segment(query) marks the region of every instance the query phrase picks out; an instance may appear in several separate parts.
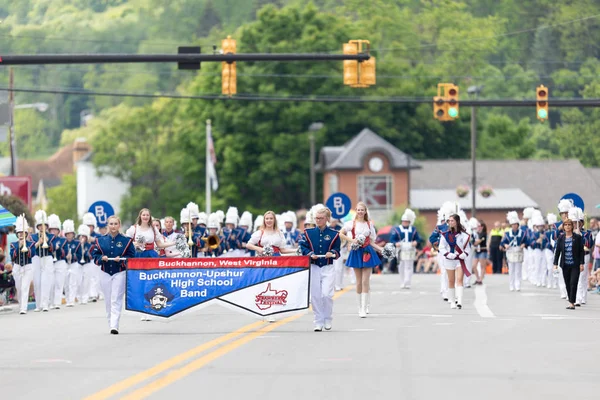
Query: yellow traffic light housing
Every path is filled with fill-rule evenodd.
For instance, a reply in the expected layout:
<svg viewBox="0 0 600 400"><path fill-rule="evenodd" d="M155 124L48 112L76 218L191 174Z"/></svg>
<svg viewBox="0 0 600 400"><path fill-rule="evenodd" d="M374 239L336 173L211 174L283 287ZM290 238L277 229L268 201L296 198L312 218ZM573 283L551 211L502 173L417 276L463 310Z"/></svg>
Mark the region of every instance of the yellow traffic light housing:
<svg viewBox="0 0 600 400"><path fill-rule="evenodd" d="M371 56L369 60L359 62L358 60L343 60L343 67L344 70L343 74L344 85L356 88L362 88L374 85L376 84L376 63L375 58ZM366 52L368 53L370 49L370 42L366 40L353 40L343 44L343 54L348 55L355 55L361 53L363 50L363 44L366 48Z"/></svg>
<svg viewBox="0 0 600 400"><path fill-rule="evenodd" d="M433 114L435 118L441 121L450 121L459 117L459 87L453 84L444 83L438 84L437 95L433 99Z"/></svg>
<svg viewBox="0 0 600 400"><path fill-rule="evenodd" d="M230 97L237 93L237 85L236 66L236 62L222 62L222 94ZM224 40L222 42L222 48L223 54L236 54L236 41L229 36Z"/></svg>
<svg viewBox="0 0 600 400"><path fill-rule="evenodd" d="M538 119L543 123L548 117L548 99L549 93L548 88L543 85L539 85L536 90L536 98L537 96L536 105L536 114Z"/></svg>

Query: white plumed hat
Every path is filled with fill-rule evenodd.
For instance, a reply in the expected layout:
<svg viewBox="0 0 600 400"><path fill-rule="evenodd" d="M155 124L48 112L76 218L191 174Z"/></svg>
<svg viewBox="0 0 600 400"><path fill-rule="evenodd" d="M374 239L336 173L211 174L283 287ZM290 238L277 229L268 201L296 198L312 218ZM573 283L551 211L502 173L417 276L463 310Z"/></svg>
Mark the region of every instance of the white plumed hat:
<svg viewBox="0 0 600 400"><path fill-rule="evenodd" d="M304 223L305 225L308 224L316 225L315 219L314 218L313 211L312 209L307 212Z"/></svg>
<svg viewBox="0 0 600 400"><path fill-rule="evenodd" d="M252 228L252 215L250 212L246 211L244 211L241 216L239 221L239 225L241 226L245 226L251 228Z"/></svg>
<svg viewBox="0 0 600 400"><path fill-rule="evenodd" d="M553 213L548 213L546 217L547 219L548 224L552 225L553 224L557 222L557 216Z"/></svg>
<svg viewBox="0 0 600 400"><path fill-rule="evenodd" d="M585 221L585 215L582 209L581 208L577 208L578 211L579 221Z"/></svg>
<svg viewBox="0 0 600 400"><path fill-rule="evenodd" d="M264 216L262 215L258 215L255 220L254 223L254 231L255 231L259 230L262 225L264 221Z"/></svg>
<svg viewBox="0 0 600 400"><path fill-rule="evenodd" d="M573 207L573 203L572 200L568 199L561 199L558 204L558 207L559 213L567 212Z"/></svg>
<svg viewBox="0 0 600 400"><path fill-rule="evenodd" d="M542 215L540 214L534 214L531 219L533 227L534 226L540 226L545 225L545 223Z"/></svg>
<svg viewBox="0 0 600 400"><path fill-rule="evenodd" d="M224 221L225 217L225 213L221 210L216 210L214 214L216 214L219 220L219 223L222 223Z"/></svg>
<svg viewBox="0 0 600 400"><path fill-rule="evenodd" d="M51 214L48 218L48 224L50 229L61 229L61 222L59 217L55 214Z"/></svg>
<svg viewBox="0 0 600 400"><path fill-rule="evenodd" d="M215 213L211 213L208 218L207 228L215 228L217 229L220 228L220 220L219 216Z"/></svg>
<svg viewBox="0 0 600 400"><path fill-rule="evenodd" d="M579 214L577 208L578 207L573 207L569 209L568 213L568 217L571 221L576 222L579 220Z"/></svg>
<svg viewBox="0 0 600 400"><path fill-rule="evenodd" d="M528 207L523 210L523 218L527 219L531 219L533 215L534 209L533 207Z"/></svg>
<svg viewBox="0 0 600 400"><path fill-rule="evenodd" d="M510 225L517 224L521 223L520 222L518 215L519 214L515 211L511 211L507 213L507 220Z"/></svg>
<svg viewBox="0 0 600 400"><path fill-rule="evenodd" d="M225 223L228 224L232 224L236 226L237 226L239 218L238 209L235 207L229 207L225 216Z"/></svg>
<svg viewBox="0 0 600 400"><path fill-rule="evenodd" d="M190 210L191 218L192 219L199 218L199 208L197 204L192 202L189 202L186 207L187 208Z"/></svg>
<svg viewBox="0 0 600 400"><path fill-rule="evenodd" d="M180 211L180 223L182 224L191 223L191 211L188 207L184 208Z"/></svg>
<svg viewBox="0 0 600 400"><path fill-rule="evenodd" d="M85 236L89 237L90 235L90 230L89 226L83 224L78 227L78 235L81 236Z"/></svg>
<svg viewBox="0 0 600 400"><path fill-rule="evenodd" d="M75 233L74 221L69 219L68 219L63 222L63 232L64 234L71 233Z"/></svg>
<svg viewBox="0 0 600 400"><path fill-rule="evenodd" d="M206 225L208 221L208 216L205 212L201 212L199 213L198 214L198 224Z"/></svg>
<svg viewBox="0 0 600 400"><path fill-rule="evenodd" d="M469 224L472 229L476 229L478 228L480 224L478 219L473 217L469 219Z"/></svg>
<svg viewBox="0 0 600 400"><path fill-rule="evenodd" d="M37 210L35 214L35 221L36 227L43 224L48 224L48 220L46 212L43 210Z"/></svg>
<svg viewBox="0 0 600 400"><path fill-rule="evenodd" d="M83 224L86 225L93 225L95 228L97 225L96 217L91 212L87 212L89 213L84 214L82 220Z"/></svg>
<svg viewBox="0 0 600 400"><path fill-rule="evenodd" d="M18 216L15 223L15 231L16 233L23 232L28 232L29 227L26 218L23 216Z"/></svg>
<svg viewBox="0 0 600 400"><path fill-rule="evenodd" d="M404 212L401 218L401 221L409 221L410 225L414 224L414 223L416 219L416 215L412 209L407 208Z"/></svg>

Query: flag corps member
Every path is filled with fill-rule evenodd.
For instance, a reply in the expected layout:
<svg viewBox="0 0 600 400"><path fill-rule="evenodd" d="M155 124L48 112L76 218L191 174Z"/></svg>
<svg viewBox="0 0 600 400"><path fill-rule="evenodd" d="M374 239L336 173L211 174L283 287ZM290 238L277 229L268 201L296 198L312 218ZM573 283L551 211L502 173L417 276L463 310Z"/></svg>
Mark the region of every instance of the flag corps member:
<svg viewBox="0 0 600 400"><path fill-rule="evenodd" d="M119 231L121 224L120 219L115 216L110 216L107 222L109 233L97 239L97 245L94 246L92 255L95 264L101 266L100 278L99 282L105 298L106 311L111 334L118 334L120 318L126 286L126 260L135 257L135 249L131 238L122 235Z"/></svg>
<svg viewBox="0 0 600 400"><path fill-rule="evenodd" d="M314 331L319 332L323 330L331 330L332 326L332 319L333 301L335 278L335 268L332 260L339 258L340 254L340 241L339 232L327 226L327 222L331 219L331 211L325 207L321 207L314 211L314 216L317 227L306 229L300 239L299 244L303 255L311 257L311 280L310 284L311 302L314 313Z"/></svg>
<svg viewBox="0 0 600 400"><path fill-rule="evenodd" d="M463 276L471 276L466 264L467 256L471 253L470 236L465 231L458 214L453 214L448 219L449 230L443 233L440 238L439 247L439 251L443 258L443 266L447 272L448 280L448 300L452 309L457 308L462 309L462 301L464 288L463 285Z"/></svg>

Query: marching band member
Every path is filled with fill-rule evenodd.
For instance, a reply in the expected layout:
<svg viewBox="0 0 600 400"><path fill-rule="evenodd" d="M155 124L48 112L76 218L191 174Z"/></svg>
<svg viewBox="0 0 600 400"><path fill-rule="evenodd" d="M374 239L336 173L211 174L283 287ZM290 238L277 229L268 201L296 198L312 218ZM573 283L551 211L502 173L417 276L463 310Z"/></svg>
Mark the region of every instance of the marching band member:
<svg viewBox="0 0 600 400"><path fill-rule="evenodd" d="M413 225L417 215L412 210L407 208L404 212L401 218L401 225L394 227L390 236L390 243L393 243L397 249L398 270L402 288L410 289L416 255L416 248L422 241L417 230Z"/></svg>
<svg viewBox="0 0 600 400"><path fill-rule="evenodd" d="M446 270L448 278L448 300L452 309L457 308L462 309L463 290L463 274L468 275L470 274L467 268L466 261L468 256L471 252L470 237L461 223L460 215L454 214L447 219L449 229L441 234L439 242L439 252L444 257L441 266Z"/></svg>
<svg viewBox="0 0 600 400"><path fill-rule="evenodd" d="M239 229L239 233L237 238L238 246L244 252L243 256L254 256L254 252L247 250L247 244L251 238L252 220L252 214L245 210L240 218L238 229Z"/></svg>
<svg viewBox="0 0 600 400"><path fill-rule="evenodd" d="M334 290L339 291L343 288L344 268L344 261L341 254L342 249L341 240L340 238L340 256L333 260L334 270L334 277L335 275L334 284ZM341 225L339 224L339 220L335 219L330 220L329 228L334 230L338 233L341 229ZM302 235L298 238L300 239Z"/></svg>
<svg viewBox="0 0 600 400"><path fill-rule="evenodd" d="M445 233L449 228L449 227L446 221L452 213L451 209L456 209L456 203L445 202L438 211L437 214L438 223L429 238L429 242L432 244L432 248L437 252L438 264L441 272L440 275L440 292L444 301L448 301L448 280L446 270L443 266L444 260L443 254L439 253L439 244L441 235Z"/></svg>
<svg viewBox="0 0 600 400"><path fill-rule="evenodd" d="M63 292L65 285L68 267L64 257L65 255L63 248L66 241L64 238L59 237L61 226L61 222L58 216L53 214L48 217L49 231L53 236L52 240L53 256L55 260L54 265L54 290L52 295L51 308L55 309L59 309L62 302Z"/></svg>
<svg viewBox="0 0 600 400"><path fill-rule="evenodd" d="M533 226L533 230L530 235L529 240L529 245L532 253L533 266L531 270L531 278L532 283L539 287L545 284L547 268L546 265L546 259L543 253L543 250L546 245L545 241L546 237L544 233L544 228L545 226L543 218L540 211L535 210L531 220Z"/></svg>
<svg viewBox="0 0 600 400"><path fill-rule="evenodd" d="M15 282L15 286L17 293L17 297L19 304L20 314L22 315L27 313L30 286L33 280L33 263L32 259L36 256L36 251L35 242L28 240L28 226L27 221L24 216L18 216L15 225L15 232L18 238L18 242L11 242L10 249L11 259L13 263L13 275Z"/></svg>
<svg viewBox="0 0 600 400"><path fill-rule="evenodd" d="M559 211L560 221L555 222L555 228L560 231L562 231L562 224L567 218L568 220L568 213L570 209L574 207L572 200L568 199L561 199L559 202L557 207Z"/></svg>
<svg viewBox="0 0 600 400"><path fill-rule="evenodd" d="M369 218L368 211L365 203L361 201L357 203L355 208L356 214L353 219L345 224L340 231L340 237L352 244L352 249L345 264L349 267L353 268L356 276L356 288L359 306L358 311L359 317L365 318L368 313L370 298L370 279L373 268L381 264L381 261L375 250L382 251L380 247L374 243L376 236L376 230L374 224Z"/></svg>
<svg viewBox="0 0 600 400"><path fill-rule="evenodd" d="M284 227L283 231L286 241L286 245L291 248L295 248L298 246L298 242L300 234L300 231L296 227L297 220L295 212L291 211L287 211L282 215L282 219L284 223Z"/></svg>
<svg viewBox="0 0 600 400"><path fill-rule="evenodd" d="M33 259L33 269L34 273L33 278L34 288L36 303L36 307L35 311L42 311L47 312L49 309L50 297L54 281L54 266L52 252L51 242L53 235L48 232L48 220L46 212L42 210L38 210L35 214L36 226L38 233L31 235L32 240L36 243L36 255Z"/></svg>
<svg viewBox="0 0 600 400"><path fill-rule="evenodd" d="M65 220L63 223L63 233L65 236L65 242L63 246L63 250L65 254L65 259L67 266L67 278L66 301L66 307L73 307L76 299L80 290L80 285L83 277L82 268L78 261L77 254L77 249L81 246L80 242L75 240L75 229L73 220Z"/></svg>
<svg viewBox="0 0 600 400"><path fill-rule="evenodd" d="M522 270L524 255L523 250L526 246L527 236L526 231L520 228L519 223L518 215L516 211L507 212L507 220L511 228L505 234L501 244L506 251L509 273L509 287L510 291L520 291L521 286Z"/></svg>
<svg viewBox="0 0 600 400"><path fill-rule="evenodd" d="M225 238L220 232L221 228L220 223L220 217L215 213L211 213L208 218L207 230L204 237L202 237L202 241L204 246L201 251L203 251L205 257L218 257L222 255L225 251ZM217 243L210 244L211 241L215 242Z"/></svg>
<svg viewBox="0 0 600 400"><path fill-rule="evenodd" d="M172 246L176 243L168 242L166 241L163 236L151 223L152 217L149 209L143 207L139 213L135 224L128 229L125 235L133 239L136 249L138 252L137 257L144 258L158 258L158 253L154 248L159 248L160 249Z"/></svg>
<svg viewBox="0 0 600 400"><path fill-rule="evenodd" d="M101 271L99 275L100 279L100 285L106 299L105 304L107 317L111 334L118 334L120 317L126 286L126 260L135 257L135 250L131 238L123 235L119 232L121 224L120 219L115 216L110 216L107 221L109 232L107 235L98 238L96 247L94 245L93 255L94 263L100 267Z"/></svg>
<svg viewBox="0 0 600 400"><path fill-rule="evenodd" d="M533 273L530 273L533 264L533 260L532 258L533 254L532 249L529 248L529 242L532 231L531 227L529 225L535 209L532 207L528 207L523 210L523 220L520 229L525 233L525 239L526 243L523 252L524 256L522 266L522 279L527 281L529 277L533 276Z"/></svg>
<svg viewBox="0 0 600 400"><path fill-rule="evenodd" d="M285 237L277 225L276 214L272 211L267 211L263 216L263 223L258 230L253 233L247 245L247 248L255 251L257 255L264 256L265 247L270 246L273 250L273 256L279 256L286 253L290 254L295 253L295 249L289 249L285 248Z"/></svg>
<svg viewBox="0 0 600 400"><path fill-rule="evenodd" d="M309 210L306 215L305 217L304 224L303 222L304 229L307 229L316 227L316 223L314 217L313 213L312 215L312 210Z"/></svg>
<svg viewBox="0 0 600 400"><path fill-rule="evenodd" d="M238 257L243 255L244 251L238 248L238 241L237 239L240 232L237 227L239 220L239 216L238 211L236 207L229 207L226 214L225 219L225 227L223 230L222 234L224 238L224 247L226 250L226 255L229 257Z"/></svg>
<svg viewBox="0 0 600 400"><path fill-rule="evenodd" d="M92 262L90 261L83 270L84 275L88 275L89 283L89 298L95 303L101 296L99 280L99 273L98 269L94 267ZM95 243L97 238L102 236L95 231L98 225L95 215L90 212L88 212L83 215L82 221L84 225L88 226L90 234L88 240L88 241L92 247Z"/></svg>
<svg viewBox="0 0 600 400"><path fill-rule="evenodd" d="M465 266L468 273L463 273L463 287L469 288L471 287L471 283L473 256L473 251L469 251L466 256L467 257L464 261ZM472 249L472 230L471 226L464 210L459 208L457 214L462 222L461 224L464 229L466 234L469 235L469 240Z"/></svg>
<svg viewBox="0 0 600 400"><path fill-rule="evenodd" d="M335 230L326 226L331 216L331 211L327 208L323 207L315 210L315 218L317 226L314 228L306 229L301 237L299 244L303 255L311 257L311 283L310 281L311 302L314 313L314 331L331 330L332 326L333 297L334 293L335 269L333 261L339 257L340 245L339 233Z"/></svg>
<svg viewBox="0 0 600 400"><path fill-rule="evenodd" d="M582 237L573 231L574 227L574 223L569 219L565 219L562 225L564 233L558 237L556 244L556 248L554 256L554 270L558 270L560 264L566 285L568 296L569 305L567 309L575 310L575 306L579 276L584 267L584 246Z"/></svg>
<svg viewBox="0 0 600 400"><path fill-rule="evenodd" d="M175 242L178 232L175 231L175 221L173 217L169 216L164 218L164 229L162 232L165 241L171 242ZM177 250L175 245L164 248L165 256L173 258L179 256L179 251Z"/></svg>
<svg viewBox="0 0 600 400"><path fill-rule="evenodd" d="M552 213L548 213L546 217L547 218L548 228L544 233L545 236L543 253L545 258L545 263L547 271L547 276L546 287L549 289L556 289L558 284L558 278L554 276L553 271L554 246L555 244L555 232L556 230L555 225L557 221L557 216Z"/></svg>
<svg viewBox="0 0 600 400"><path fill-rule="evenodd" d="M180 216L180 223L184 231L183 233L189 245L191 244L190 251L191 249L191 258L198 258L201 254L198 253L203 246L203 242L201 240L202 235L197 231L193 231L193 223L191 219L191 214L190 209L186 208L181 209ZM177 252L177 256L180 256L179 252Z"/></svg>
<svg viewBox="0 0 600 400"><path fill-rule="evenodd" d="M88 304L90 297L90 291L92 271L94 267L91 257L92 244L90 242L90 237L91 235L89 226L83 224L78 227L78 237L79 243L76 248L75 257L79 265L79 269L81 272L81 279L78 283L79 288L78 299L80 304Z"/></svg>
<svg viewBox="0 0 600 400"><path fill-rule="evenodd" d="M197 224L195 229L202 237L205 233L207 228L208 219L208 215L204 212L200 212L198 213Z"/></svg>
<svg viewBox="0 0 600 400"><path fill-rule="evenodd" d="M195 231L202 231L202 234L204 234L204 230L199 226L199 220L200 214L199 207L197 204L193 202L189 202L186 206L186 209L190 210L189 211L190 215L189 219L191 220L192 225L192 229Z"/></svg>
<svg viewBox="0 0 600 400"><path fill-rule="evenodd" d="M576 301L575 306L586 304L587 300L587 293L590 268L590 249L594 247L594 243L592 239L592 230L585 230L585 215L581 209L577 208L578 213L579 231L578 233L582 236L584 247L584 268L581 272L579 278L577 289Z"/></svg>

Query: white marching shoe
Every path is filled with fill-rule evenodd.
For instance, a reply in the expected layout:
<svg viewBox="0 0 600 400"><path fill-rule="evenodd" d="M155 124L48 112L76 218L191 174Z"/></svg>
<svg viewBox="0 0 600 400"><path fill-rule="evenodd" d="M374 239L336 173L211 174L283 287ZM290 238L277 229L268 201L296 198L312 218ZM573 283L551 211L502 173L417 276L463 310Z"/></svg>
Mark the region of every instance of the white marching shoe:
<svg viewBox="0 0 600 400"><path fill-rule="evenodd" d="M366 318L367 313L366 312L367 297L367 293L361 293L360 296L359 316L361 318Z"/></svg>

